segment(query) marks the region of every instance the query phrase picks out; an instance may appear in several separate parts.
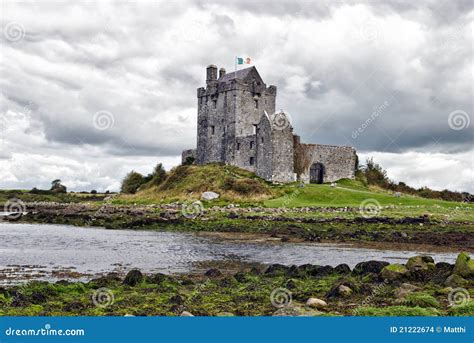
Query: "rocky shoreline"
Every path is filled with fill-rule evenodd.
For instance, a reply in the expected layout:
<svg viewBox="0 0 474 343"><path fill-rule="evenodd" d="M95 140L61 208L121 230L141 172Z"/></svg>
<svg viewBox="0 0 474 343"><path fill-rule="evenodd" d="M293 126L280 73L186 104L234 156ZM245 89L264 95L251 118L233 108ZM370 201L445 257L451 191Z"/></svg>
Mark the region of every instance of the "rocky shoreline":
<svg viewBox="0 0 474 343"><path fill-rule="evenodd" d="M361 262L352 269L344 263L335 267L314 265L288 266L273 264L265 269L254 267L229 274L214 268L201 275L175 275L153 274L145 275L136 269L129 271L125 277L113 273L85 282L60 281L53 283L35 281L21 286L0 287L0 315L105 315L120 316L127 315L148 316L152 315L185 316L258 316L262 315L285 316L324 316L329 315L394 316L432 316L441 315L474 316L474 303L471 299L474 288L474 262L465 252L458 256L455 264L437 263L429 256L414 256L404 264L390 264L380 261Z"/></svg>

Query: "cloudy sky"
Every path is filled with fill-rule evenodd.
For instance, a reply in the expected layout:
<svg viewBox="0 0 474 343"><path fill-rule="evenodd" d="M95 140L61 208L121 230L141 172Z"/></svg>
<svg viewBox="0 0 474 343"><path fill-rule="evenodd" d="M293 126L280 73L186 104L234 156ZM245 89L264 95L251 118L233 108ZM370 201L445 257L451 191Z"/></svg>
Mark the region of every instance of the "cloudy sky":
<svg viewBox="0 0 474 343"><path fill-rule="evenodd" d="M265 82L278 86L277 107L290 113L295 130L305 142L355 146L362 161L371 156L386 168L390 177L417 187L425 185L435 188L474 192L473 51L474 7L472 1L435 0L431 1L231 1L223 3L207 1L40 1L5 1L1 2L0 188L49 187L52 179L59 178L72 190L118 190L122 178L131 169L147 174L159 160L169 169L179 163L181 150L196 147L196 89L205 84L205 67L212 63L233 71L234 56L251 57Z"/></svg>

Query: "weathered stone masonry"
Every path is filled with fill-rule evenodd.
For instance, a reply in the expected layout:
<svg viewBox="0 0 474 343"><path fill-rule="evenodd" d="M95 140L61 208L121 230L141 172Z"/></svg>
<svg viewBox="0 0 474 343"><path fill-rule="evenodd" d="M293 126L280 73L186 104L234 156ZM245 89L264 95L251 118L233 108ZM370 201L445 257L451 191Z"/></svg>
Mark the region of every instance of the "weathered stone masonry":
<svg viewBox="0 0 474 343"><path fill-rule="evenodd" d="M275 86L266 86L255 67L248 68L227 74L223 67L219 71L215 65L209 65L206 71L206 86L197 89L198 111L197 148L183 151L182 157L183 163L188 156L194 157L197 164L220 162L237 166L253 172L266 180L283 183L295 181L294 164L294 144L299 141L299 137L293 134L293 128L284 112L275 112L275 103L277 90ZM356 159L355 150L351 147L346 147L312 144L303 144L311 156L312 163L300 177L304 182L330 182L338 179L354 177Z"/></svg>

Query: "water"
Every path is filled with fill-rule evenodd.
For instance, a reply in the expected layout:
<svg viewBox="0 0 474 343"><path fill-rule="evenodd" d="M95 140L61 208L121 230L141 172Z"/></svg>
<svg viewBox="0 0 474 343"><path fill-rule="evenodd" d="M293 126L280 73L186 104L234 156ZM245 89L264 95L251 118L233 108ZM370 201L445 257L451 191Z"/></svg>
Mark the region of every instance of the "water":
<svg viewBox="0 0 474 343"><path fill-rule="evenodd" d="M411 256L422 253L429 253L438 262L443 261L453 263L456 257L454 253L442 253L380 250L363 248L356 248L340 244L260 242L203 237L190 233L160 232L156 231L108 230L101 228L87 228L62 225L0 223L0 283L9 283L29 279L64 279L68 278L89 279L97 275L113 271L124 272L132 268L138 268L145 272L179 273L197 271L197 265L214 261L224 261L231 263L260 263L264 264L277 263L288 265L300 265L306 263L335 266L345 262L352 268L357 262L372 260L384 260L390 262L404 262Z"/></svg>

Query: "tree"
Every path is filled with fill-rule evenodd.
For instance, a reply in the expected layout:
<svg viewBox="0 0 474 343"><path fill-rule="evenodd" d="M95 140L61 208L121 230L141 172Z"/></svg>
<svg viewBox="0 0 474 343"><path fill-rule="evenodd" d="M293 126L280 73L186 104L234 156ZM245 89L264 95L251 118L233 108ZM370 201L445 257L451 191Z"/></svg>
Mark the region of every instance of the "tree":
<svg viewBox="0 0 474 343"><path fill-rule="evenodd" d="M62 185L60 179L56 179L52 181L51 184L52 185L50 190L54 193L66 193L67 191L67 190L66 186Z"/></svg>
<svg viewBox="0 0 474 343"><path fill-rule="evenodd" d="M152 172L151 184L156 186L161 184L166 178L166 172L164 168L163 167L162 163L158 163L155 167L153 173Z"/></svg>
<svg viewBox="0 0 474 343"><path fill-rule="evenodd" d="M123 193L132 194L136 193L136 192L141 185L145 182L145 179L142 174L138 173L134 171L130 171L132 172L128 173L122 182L121 188L121 192Z"/></svg>
<svg viewBox="0 0 474 343"><path fill-rule="evenodd" d="M93 189L93 191L92 189L90 193L93 194L97 194L97 190Z"/></svg>
<svg viewBox="0 0 474 343"><path fill-rule="evenodd" d="M373 158L368 158L366 161L366 165L363 169L363 171L367 180L368 184L378 185L385 188L391 183L387 176L387 172L378 164L373 161Z"/></svg>

